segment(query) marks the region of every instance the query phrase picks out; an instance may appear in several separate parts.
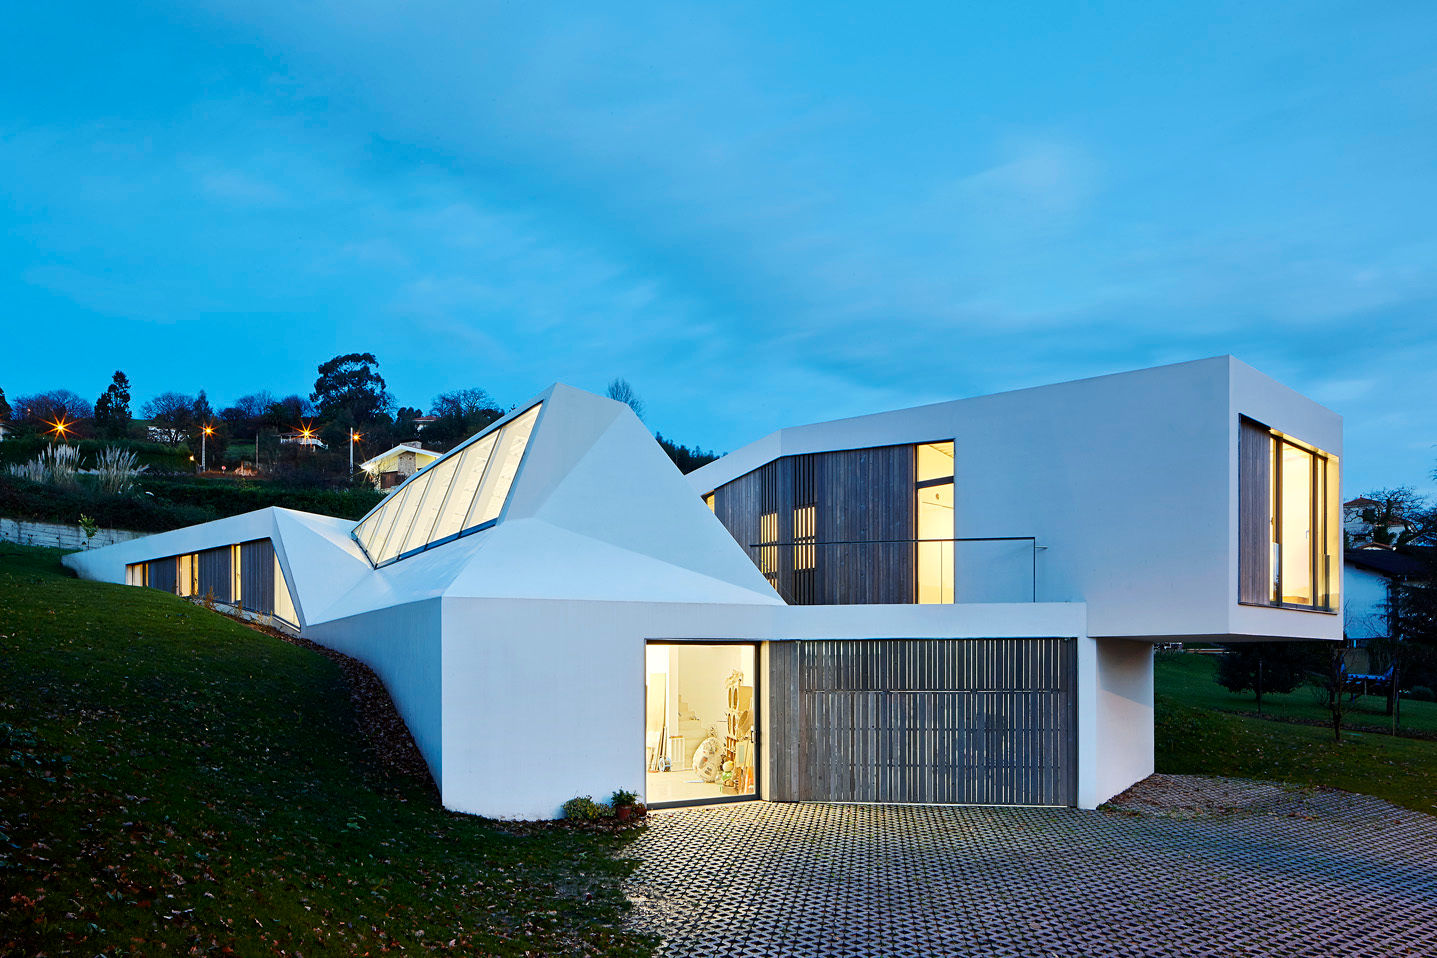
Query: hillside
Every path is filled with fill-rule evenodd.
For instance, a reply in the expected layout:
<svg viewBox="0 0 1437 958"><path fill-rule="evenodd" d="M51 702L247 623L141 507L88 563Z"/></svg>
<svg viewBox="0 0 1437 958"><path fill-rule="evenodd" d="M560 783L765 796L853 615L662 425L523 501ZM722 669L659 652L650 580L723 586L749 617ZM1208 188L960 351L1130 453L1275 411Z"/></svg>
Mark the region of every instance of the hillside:
<svg viewBox="0 0 1437 958"><path fill-rule="evenodd" d="M443 811L427 778L387 774L360 734L341 671L330 659L159 592L80 581L66 576L53 552L0 544L0 902L0 953L65 955L196 954L354 955L434 951L461 954L648 954L648 943L617 929L624 901L616 885L629 866L613 856L622 838L557 828L505 826Z"/></svg>

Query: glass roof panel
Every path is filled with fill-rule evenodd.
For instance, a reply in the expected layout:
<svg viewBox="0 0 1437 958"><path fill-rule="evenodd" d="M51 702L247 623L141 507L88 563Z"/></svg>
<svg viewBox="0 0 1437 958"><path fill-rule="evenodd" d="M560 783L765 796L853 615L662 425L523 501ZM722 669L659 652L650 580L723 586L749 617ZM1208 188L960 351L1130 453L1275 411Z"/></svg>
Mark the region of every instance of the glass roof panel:
<svg viewBox="0 0 1437 958"><path fill-rule="evenodd" d="M478 435L409 479L355 526L351 534L360 543L376 568L404 555L432 547L452 537L479 530L495 522L502 511L519 469L542 404L533 406L498 427Z"/></svg>

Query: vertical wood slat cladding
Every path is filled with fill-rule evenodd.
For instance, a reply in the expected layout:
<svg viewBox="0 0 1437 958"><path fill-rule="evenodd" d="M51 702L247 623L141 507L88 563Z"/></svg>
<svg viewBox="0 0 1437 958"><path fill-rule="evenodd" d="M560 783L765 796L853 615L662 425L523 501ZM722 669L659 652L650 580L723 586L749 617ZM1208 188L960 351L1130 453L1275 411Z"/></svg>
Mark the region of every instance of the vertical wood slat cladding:
<svg viewBox="0 0 1437 958"><path fill-rule="evenodd" d="M773 729L772 800L1061 805L1076 803L1076 643L1061 639L976 639L968 640L879 640L774 642L770 646Z"/></svg>
<svg viewBox="0 0 1437 958"><path fill-rule="evenodd" d="M177 584L177 569L178 565L176 556L155 560L148 562L148 583L150 587L171 593L175 593Z"/></svg>
<svg viewBox="0 0 1437 958"><path fill-rule="evenodd" d="M807 604L912 603L915 599L915 469L913 445L900 445L783 457L714 490L714 513L761 569L761 514L778 510L778 542L786 544L770 554L776 567L776 588L789 602ZM795 577L793 540L795 507L814 505L814 570Z"/></svg>
<svg viewBox="0 0 1437 958"><path fill-rule="evenodd" d="M1258 604L1272 604L1272 583L1270 542L1271 437L1268 428L1245 418L1240 421L1239 456L1239 602Z"/></svg>
<svg viewBox="0 0 1437 958"><path fill-rule="evenodd" d="M275 589L274 576L274 550L270 540L264 539L241 544L241 591L242 607L247 610L267 614L273 614Z"/></svg>
<svg viewBox="0 0 1437 958"><path fill-rule="evenodd" d="M198 570L197 595L202 596L211 595L214 601L227 604L232 602L231 549L229 545L200 552L197 558Z"/></svg>

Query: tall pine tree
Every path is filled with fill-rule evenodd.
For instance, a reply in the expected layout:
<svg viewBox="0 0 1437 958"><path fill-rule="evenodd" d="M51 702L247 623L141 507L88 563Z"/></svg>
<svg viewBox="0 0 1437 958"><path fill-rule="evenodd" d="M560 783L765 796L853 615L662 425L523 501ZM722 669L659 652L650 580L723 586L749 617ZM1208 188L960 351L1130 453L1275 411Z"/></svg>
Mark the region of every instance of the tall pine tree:
<svg viewBox="0 0 1437 958"><path fill-rule="evenodd" d="M132 416L130 406L131 396L129 380L123 372L117 370L114 374L111 383L97 401L94 408L94 418L96 431L104 438L120 439L127 436Z"/></svg>

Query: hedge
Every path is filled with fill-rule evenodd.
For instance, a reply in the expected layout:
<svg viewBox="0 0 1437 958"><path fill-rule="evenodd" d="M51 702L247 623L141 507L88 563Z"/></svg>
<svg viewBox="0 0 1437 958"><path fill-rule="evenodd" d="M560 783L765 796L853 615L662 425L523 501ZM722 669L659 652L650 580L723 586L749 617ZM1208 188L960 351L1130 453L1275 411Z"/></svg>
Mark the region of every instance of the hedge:
<svg viewBox="0 0 1437 958"><path fill-rule="evenodd" d="M239 483L223 480L189 482L152 479L143 481L139 494L128 496L102 495L82 480L77 488L67 489L0 474L0 516L18 520L76 524L81 512L95 519L100 527L145 532L163 531L273 506L277 506L351 519L359 519L382 499L379 493L366 489L332 490L283 488L257 483Z"/></svg>

